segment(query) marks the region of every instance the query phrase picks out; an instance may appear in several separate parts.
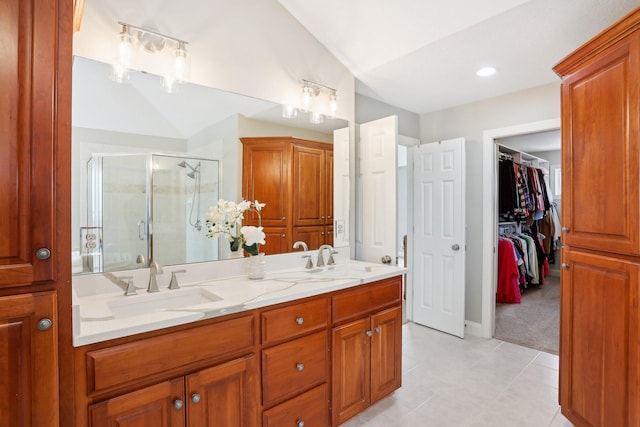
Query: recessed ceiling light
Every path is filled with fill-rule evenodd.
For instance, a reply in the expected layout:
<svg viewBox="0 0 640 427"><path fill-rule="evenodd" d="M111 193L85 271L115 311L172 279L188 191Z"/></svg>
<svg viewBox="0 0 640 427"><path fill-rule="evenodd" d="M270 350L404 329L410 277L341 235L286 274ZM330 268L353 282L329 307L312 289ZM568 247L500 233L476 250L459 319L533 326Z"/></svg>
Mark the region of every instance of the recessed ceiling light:
<svg viewBox="0 0 640 427"><path fill-rule="evenodd" d="M476 75L482 77L486 77L494 75L498 71L493 67L488 66L480 68L476 71Z"/></svg>

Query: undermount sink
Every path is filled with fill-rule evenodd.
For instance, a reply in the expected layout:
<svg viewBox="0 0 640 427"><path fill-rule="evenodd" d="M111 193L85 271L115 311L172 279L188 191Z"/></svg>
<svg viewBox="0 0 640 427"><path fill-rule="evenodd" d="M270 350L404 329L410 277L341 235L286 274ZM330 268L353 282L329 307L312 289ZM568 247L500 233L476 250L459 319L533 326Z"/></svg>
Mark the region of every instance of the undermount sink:
<svg viewBox="0 0 640 427"><path fill-rule="evenodd" d="M115 318L123 318L147 314L160 311L184 309L198 305L223 300L220 297L202 288L185 288L174 290L163 290L157 293L147 293L131 296L126 296L121 299L109 301L107 305Z"/></svg>

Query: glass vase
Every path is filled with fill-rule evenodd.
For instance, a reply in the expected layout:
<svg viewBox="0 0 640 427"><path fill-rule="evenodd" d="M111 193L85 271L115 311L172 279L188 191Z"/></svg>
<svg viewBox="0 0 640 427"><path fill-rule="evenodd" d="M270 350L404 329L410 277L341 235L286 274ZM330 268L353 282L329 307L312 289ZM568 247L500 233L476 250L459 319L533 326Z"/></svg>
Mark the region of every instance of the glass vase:
<svg viewBox="0 0 640 427"><path fill-rule="evenodd" d="M229 259L238 258L243 258L244 256L244 251L243 249L239 249L234 251L235 250L230 251Z"/></svg>
<svg viewBox="0 0 640 427"><path fill-rule="evenodd" d="M260 253L254 256L249 256L247 262L247 274L250 279L263 279L265 276L265 260L264 253Z"/></svg>

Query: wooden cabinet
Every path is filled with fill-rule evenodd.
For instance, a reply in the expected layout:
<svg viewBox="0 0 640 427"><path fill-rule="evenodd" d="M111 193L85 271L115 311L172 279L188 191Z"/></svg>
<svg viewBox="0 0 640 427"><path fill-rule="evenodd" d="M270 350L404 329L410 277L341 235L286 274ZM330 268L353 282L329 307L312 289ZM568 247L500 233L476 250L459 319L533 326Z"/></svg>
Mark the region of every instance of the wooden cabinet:
<svg viewBox="0 0 640 427"><path fill-rule="evenodd" d="M134 426L253 427L259 425L260 413L259 385L260 381L258 361L255 353L258 339L257 320L254 312L239 316L225 317L215 322L140 339L123 338L113 343L105 342L77 349L76 361L78 376L76 401L77 406L75 425L87 425L86 415L93 426L129 425Z"/></svg>
<svg viewBox="0 0 640 427"><path fill-rule="evenodd" d="M301 240L306 241L311 249L315 249L321 244L334 241L326 235L333 232L333 148L331 144L305 140L291 137L260 137L256 138L241 138L243 145L243 197L248 200L258 200L267 204L262 211L262 221L267 237L264 252L268 254L275 253L290 252L294 241ZM254 215L247 215L246 222L254 225L257 220ZM271 243L272 238L277 242Z"/></svg>
<svg viewBox="0 0 640 427"><path fill-rule="evenodd" d="M3 0L0 9L0 27L3 33L0 48L0 78L2 85L0 92L0 364L0 426L21 426L54 427L60 425L59 408L67 404L59 398L59 391L68 385L67 369L59 375L60 365L69 366L67 354L71 341L70 244L70 160L72 3L68 1L48 0ZM50 320L50 327L46 328L47 323L39 323L44 319Z"/></svg>
<svg viewBox="0 0 640 427"><path fill-rule="evenodd" d="M333 328L332 335L332 425L336 426L361 412L369 406L395 390L401 386L401 345L402 310L400 305L400 278L395 278L376 283L370 286L341 293L333 298L334 323L356 317L357 319ZM384 305L393 307L383 310L379 309Z"/></svg>
<svg viewBox="0 0 640 427"><path fill-rule="evenodd" d="M122 395L94 405L89 408L92 427L124 426L139 427L175 427L179 426L198 427L233 427L256 426L256 414L257 395L252 384L256 369L254 356L249 356L203 370L187 376L170 380Z"/></svg>
<svg viewBox="0 0 640 427"><path fill-rule="evenodd" d="M328 391L327 382L329 378L328 301L326 296L285 304L262 312L262 386L263 426L327 426L329 415Z"/></svg>
<svg viewBox="0 0 640 427"><path fill-rule="evenodd" d="M54 291L38 293L0 297L0 347L3 353L0 357L0 375L2 382L0 389L0 426L58 426L58 364L56 295Z"/></svg>
<svg viewBox="0 0 640 427"><path fill-rule="evenodd" d="M561 319L562 349L560 364L561 376L561 404L566 415L577 426L639 426L640 422L638 403L640 399L639 380L640 358L638 351L640 331L640 312L638 308L640 284L640 260L633 262L613 256L605 256L566 248L563 255L563 262L570 266L563 273L561 302L562 306Z"/></svg>
<svg viewBox="0 0 640 427"><path fill-rule="evenodd" d="M560 384L560 402L563 414L576 426L640 426L640 329L639 285L640 247L640 176L638 172L640 151L640 8L636 10L571 54L553 69L562 77L562 170L563 176L562 207L563 243L561 287Z"/></svg>

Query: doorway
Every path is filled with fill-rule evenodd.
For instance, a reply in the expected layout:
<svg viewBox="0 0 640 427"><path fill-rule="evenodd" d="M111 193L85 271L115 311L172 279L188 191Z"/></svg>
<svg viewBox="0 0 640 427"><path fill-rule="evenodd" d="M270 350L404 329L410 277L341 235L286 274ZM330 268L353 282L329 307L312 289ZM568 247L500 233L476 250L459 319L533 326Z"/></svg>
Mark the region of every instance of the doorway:
<svg viewBox="0 0 640 427"><path fill-rule="evenodd" d="M483 135L483 248L482 263L483 267L482 276L482 323L479 335L486 338L493 338L495 331L495 321L497 270L497 215L495 202L497 195L497 149L496 140L529 134L560 129L560 118L496 129L486 130Z"/></svg>

